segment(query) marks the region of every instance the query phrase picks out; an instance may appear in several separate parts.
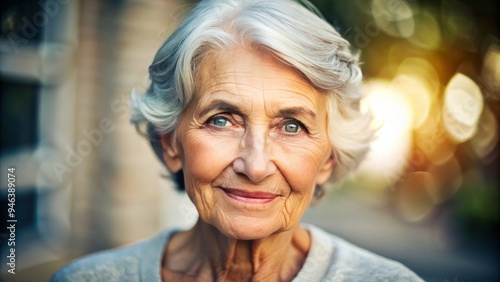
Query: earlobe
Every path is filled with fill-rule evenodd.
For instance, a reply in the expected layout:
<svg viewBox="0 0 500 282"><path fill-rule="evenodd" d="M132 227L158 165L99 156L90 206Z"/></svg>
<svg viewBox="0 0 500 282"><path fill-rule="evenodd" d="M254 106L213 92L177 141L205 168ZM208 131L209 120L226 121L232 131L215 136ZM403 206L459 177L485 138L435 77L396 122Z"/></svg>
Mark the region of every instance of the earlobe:
<svg viewBox="0 0 500 282"><path fill-rule="evenodd" d="M174 134L165 134L161 136L161 141L163 152L163 158L168 170L173 173L176 173L182 169L182 162L177 145L175 141Z"/></svg>
<svg viewBox="0 0 500 282"><path fill-rule="evenodd" d="M317 180L317 185L321 185L325 183L330 177L336 164L336 159L333 152L332 152L330 156L325 162L319 172L319 174Z"/></svg>

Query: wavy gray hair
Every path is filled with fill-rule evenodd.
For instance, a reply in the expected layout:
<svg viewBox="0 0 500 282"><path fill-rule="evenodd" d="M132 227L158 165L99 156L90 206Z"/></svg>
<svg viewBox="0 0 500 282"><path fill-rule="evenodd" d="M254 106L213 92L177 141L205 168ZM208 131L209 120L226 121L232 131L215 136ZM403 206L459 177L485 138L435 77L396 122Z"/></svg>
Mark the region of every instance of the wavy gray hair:
<svg viewBox="0 0 500 282"><path fill-rule="evenodd" d="M247 44L261 48L269 52L276 58L304 75L312 85L328 95L328 130L336 161L336 166L331 180L337 181L343 178L357 167L368 151L374 133L370 126L372 115L360 111L359 104L362 97L359 89L362 76L358 63L358 58L351 53L348 42L331 26L319 16L298 3L290 0L204 0L199 3L170 37L166 40L157 53L149 69L151 83L145 94L132 93L131 106L133 111L131 122L136 125L147 124L149 138L158 157L162 160L162 150L158 136L174 131L183 112L189 103L195 92L199 67L204 57L210 52ZM309 8L314 7L307 2Z"/></svg>

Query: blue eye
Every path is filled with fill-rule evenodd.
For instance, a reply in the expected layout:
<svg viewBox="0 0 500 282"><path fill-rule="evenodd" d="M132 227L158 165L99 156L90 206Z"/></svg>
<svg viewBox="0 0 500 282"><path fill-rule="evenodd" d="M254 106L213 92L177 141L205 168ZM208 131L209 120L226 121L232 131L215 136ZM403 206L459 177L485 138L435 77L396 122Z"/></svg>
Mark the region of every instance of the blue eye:
<svg viewBox="0 0 500 282"><path fill-rule="evenodd" d="M215 116L217 117L213 117L210 121L211 124L218 127L223 127L229 126L233 125L229 122L227 118L219 116Z"/></svg>

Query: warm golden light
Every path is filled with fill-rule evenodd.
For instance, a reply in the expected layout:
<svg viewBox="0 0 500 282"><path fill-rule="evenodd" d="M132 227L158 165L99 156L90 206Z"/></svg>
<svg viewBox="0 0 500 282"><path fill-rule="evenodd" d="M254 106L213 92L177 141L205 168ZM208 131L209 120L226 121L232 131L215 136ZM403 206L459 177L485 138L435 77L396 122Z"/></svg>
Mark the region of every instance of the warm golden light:
<svg viewBox="0 0 500 282"><path fill-rule="evenodd" d="M412 127L415 128L419 127L428 117L431 106L431 95L429 89L421 79L417 77L402 74L397 76L394 80L392 84L400 90L401 94L405 96L410 102L412 109Z"/></svg>
<svg viewBox="0 0 500 282"><path fill-rule="evenodd" d="M421 58L415 57L411 57L405 59L399 66L397 72L399 74L407 75L418 79L423 82L432 99L434 99L438 96L440 88L439 76L436 70L430 62Z"/></svg>
<svg viewBox="0 0 500 282"><path fill-rule="evenodd" d="M409 102L406 97L397 91L389 82L379 80L367 82L365 88L367 95L363 102L363 108L369 110L373 113L375 120L375 125L380 127L377 135L377 139L372 143L371 150L366 161L360 166L360 171L382 179L390 184L398 179L406 162L411 146L412 109Z"/></svg>
<svg viewBox="0 0 500 282"><path fill-rule="evenodd" d="M456 145L452 142L446 139L445 139L440 142L436 142L432 151L428 156L432 164L437 165L441 165L446 162L450 160L454 156L456 148Z"/></svg>
<svg viewBox="0 0 500 282"><path fill-rule="evenodd" d="M464 142L472 138L476 131L479 118L483 109L483 99L481 91L476 83L468 77L458 72L450 81L446 87L443 107L442 120L449 135L458 143Z"/></svg>

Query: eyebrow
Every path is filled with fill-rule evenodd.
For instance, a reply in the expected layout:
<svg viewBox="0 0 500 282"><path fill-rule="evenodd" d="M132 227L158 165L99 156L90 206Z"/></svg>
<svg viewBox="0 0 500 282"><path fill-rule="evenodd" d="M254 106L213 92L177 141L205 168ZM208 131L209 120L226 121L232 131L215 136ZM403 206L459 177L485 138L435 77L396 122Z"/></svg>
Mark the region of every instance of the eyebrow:
<svg viewBox="0 0 500 282"><path fill-rule="evenodd" d="M206 107L200 112L199 116L204 116L210 112L210 111L215 110L224 112L242 114L241 109L237 106L229 103L223 100L218 99L214 100ZM316 113L311 110L300 107L288 107L290 108L280 109L277 115L281 117L287 117L308 116L316 121L317 117Z"/></svg>
<svg viewBox="0 0 500 282"><path fill-rule="evenodd" d="M217 100L214 100L206 107L200 112L199 116L204 116L210 112L210 111L215 110L232 113L236 113L241 114L241 112L240 108L225 101L219 99L215 99Z"/></svg>
<svg viewBox="0 0 500 282"><path fill-rule="evenodd" d="M310 117L314 120L317 120L317 115L311 110L305 109L301 107L292 107L288 108L282 109L278 111L278 116L285 117L290 117L303 116L305 115Z"/></svg>

